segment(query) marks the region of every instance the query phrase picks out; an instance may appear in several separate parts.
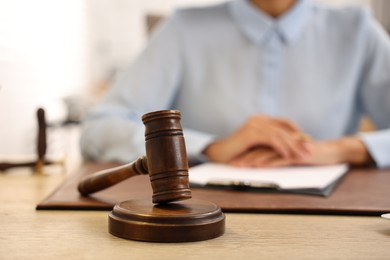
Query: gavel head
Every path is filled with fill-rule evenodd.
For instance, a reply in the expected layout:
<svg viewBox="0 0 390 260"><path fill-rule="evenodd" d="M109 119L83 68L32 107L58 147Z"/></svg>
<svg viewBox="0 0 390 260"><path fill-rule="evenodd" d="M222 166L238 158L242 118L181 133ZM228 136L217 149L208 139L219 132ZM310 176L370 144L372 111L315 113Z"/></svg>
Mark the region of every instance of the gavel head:
<svg viewBox="0 0 390 260"><path fill-rule="evenodd" d="M145 128L145 141L147 162L147 166L153 191L153 203L165 203L173 201L182 200L191 198L191 192L189 186L188 162L183 132L180 122L181 116L181 112L174 110L163 110L145 114L142 118Z"/></svg>

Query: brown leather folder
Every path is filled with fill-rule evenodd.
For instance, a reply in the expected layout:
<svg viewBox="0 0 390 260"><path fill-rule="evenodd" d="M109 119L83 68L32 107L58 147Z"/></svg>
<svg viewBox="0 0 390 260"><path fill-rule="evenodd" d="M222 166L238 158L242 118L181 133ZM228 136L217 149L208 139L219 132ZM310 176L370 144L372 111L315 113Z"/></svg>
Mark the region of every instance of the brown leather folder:
<svg viewBox="0 0 390 260"><path fill-rule="evenodd" d="M261 190L255 191L247 191L223 189L191 188L193 198L210 201L220 206L224 212L279 213L312 214L355 215L379 215L390 211L390 169L384 170L369 168L353 168L341 179L331 194L327 197L297 194L280 193ZM114 205L125 200L151 198L152 192L148 176L137 176L126 180L114 186L86 197L81 196L78 192L77 187L79 180L86 175L100 170L115 167L119 164L95 163L86 163L65 181L49 196L36 206L38 210L111 210Z"/></svg>

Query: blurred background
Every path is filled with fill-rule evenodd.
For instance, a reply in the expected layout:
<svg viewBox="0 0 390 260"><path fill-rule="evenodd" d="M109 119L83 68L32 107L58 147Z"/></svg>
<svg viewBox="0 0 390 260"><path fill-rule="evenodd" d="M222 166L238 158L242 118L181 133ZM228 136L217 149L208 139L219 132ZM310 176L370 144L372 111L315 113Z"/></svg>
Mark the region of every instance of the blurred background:
<svg viewBox="0 0 390 260"><path fill-rule="evenodd" d="M39 106L45 108L48 125L48 155L63 156L76 161L79 157L77 142L79 134L78 124L86 109L96 101L108 86L115 75L124 65L129 63L144 45L148 37L148 27L153 23L156 16L167 16L177 7L204 5L218 2L222 0L66 0L0 0L0 161L15 156L36 154L36 111ZM376 18L390 31L390 0L322 0L336 5L354 3L371 6Z"/></svg>

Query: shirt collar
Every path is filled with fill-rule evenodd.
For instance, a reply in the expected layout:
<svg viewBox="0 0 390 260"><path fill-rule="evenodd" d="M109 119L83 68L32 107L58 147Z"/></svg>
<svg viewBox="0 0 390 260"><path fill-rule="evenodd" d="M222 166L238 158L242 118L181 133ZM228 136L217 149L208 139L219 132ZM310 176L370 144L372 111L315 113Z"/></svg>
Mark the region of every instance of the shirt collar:
<svg viewBox="0 0 390 260"><path fill-rule="evenodd" d="M248 0L235 0L230 3L230 8L233 16L236 20L240 28L246 36L255 42L260 44L266 42L271 31L276 31L276 32L284 43L288 44L292 43L296 39L297 39L308 19L310 11L310 4L308 0L297 0L293 7L284 14L276 19L271 17L267 14L258 9Z"/></svg>

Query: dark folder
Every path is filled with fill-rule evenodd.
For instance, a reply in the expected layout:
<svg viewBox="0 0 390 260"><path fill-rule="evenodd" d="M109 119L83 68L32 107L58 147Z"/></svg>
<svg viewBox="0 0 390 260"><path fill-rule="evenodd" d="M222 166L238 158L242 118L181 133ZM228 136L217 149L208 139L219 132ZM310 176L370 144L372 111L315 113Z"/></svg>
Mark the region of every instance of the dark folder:
<svg viewBox="0 0 390 260"><path fill-rule="evenodd" d="M193 198L206 200L213 202L221 207L223 211L228 212L284 213L315 214L368 215L379 215L390 211L390 169L384 170L365 168L353 168L341 179L328 197L314 196L299 194L235 190L227 189L209 189L192 187ZM137 176L109 188L86 197L80 196L77 190L78 181L84 176L103 169L110 168L118 164L86 163L77 171L66 180L50 195L37 205L37 210L111 210L115 204L125 200L151 198L152 192L148 176Z"/></svg>

